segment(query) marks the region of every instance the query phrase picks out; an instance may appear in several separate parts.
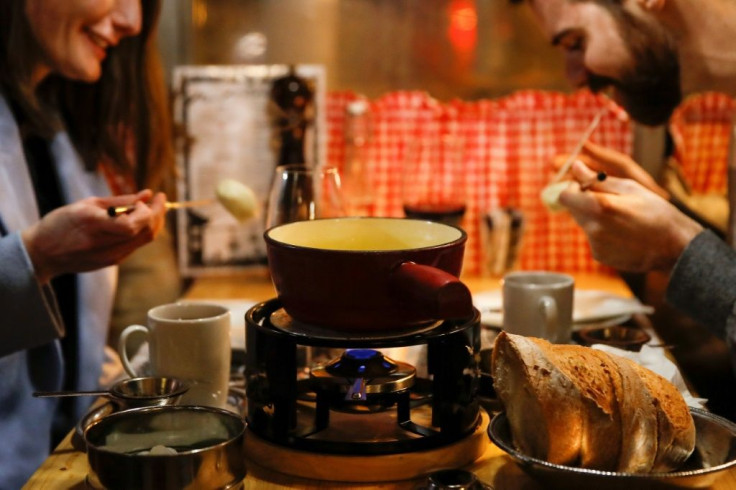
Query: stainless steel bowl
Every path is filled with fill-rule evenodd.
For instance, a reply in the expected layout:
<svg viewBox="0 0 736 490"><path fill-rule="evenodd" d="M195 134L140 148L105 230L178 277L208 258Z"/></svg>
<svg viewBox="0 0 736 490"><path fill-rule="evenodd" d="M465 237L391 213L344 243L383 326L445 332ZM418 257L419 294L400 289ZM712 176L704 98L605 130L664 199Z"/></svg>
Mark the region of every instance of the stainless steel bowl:
<svg viewBox="0 0 736 490"><path fill-rule="evenodd" d="M72 445L83 452L86 448L84 438L84 431L90 426L102 418L118 411L134 408L154 406L177 405L183 395L189 388L188 384L178 379L169 377L155 377L151 376L126 379L115 383L99 402L94 403L89 410L81 419L76 426L72 439Z"/></svg>
<svg viewBox="0 0 736 490"><path fill-rule="evenodd" d="M89 426L84 434L89 465L91 470L90 479L107 489L165 490L170 489L206 490L232 488L244 479L245 471L243 450L245 423L242 417L226 410L196 406L160 406L126 410L108 415Z"/></svg>
<svg viewBox="0 0 736 490"><path fill-rule="evenodd" d="M179 379L168 377L139 377L122 380L116 383L109 389L109 394L112 401L124 409L178 404L183 394L189 390L189 385Z"/></svg>
<svg viewBox="0 0 736 490"><path fill-rule="evenodd" d="M642 489L708 488L728 470L736 465L736 425L728 420L699 409L691 408L696 430L696 446L692 456L676 471L665 473L638 474L601 471L554 464L528 456L518 451L513 443L507 417L503 412L495 416L489 425L488 433L493 443L511 456L525 472L543 484L544 488L566 489L579 488L602 490L615 489L637 490Z"/></svg>

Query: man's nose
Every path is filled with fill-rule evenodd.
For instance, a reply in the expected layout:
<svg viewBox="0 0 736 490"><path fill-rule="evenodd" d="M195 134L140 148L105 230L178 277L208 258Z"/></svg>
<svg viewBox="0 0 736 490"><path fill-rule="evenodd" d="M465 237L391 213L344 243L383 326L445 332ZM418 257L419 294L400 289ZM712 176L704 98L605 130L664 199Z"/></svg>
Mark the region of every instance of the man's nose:
<svg viewBox="0 0 736 490"><path fill-rule="evenodd" d="M565 52L565 68L566 76L572 85L576 87L582 87L586 85L588 80L587 70L584 64L584 53L581 51Z"/></svg>

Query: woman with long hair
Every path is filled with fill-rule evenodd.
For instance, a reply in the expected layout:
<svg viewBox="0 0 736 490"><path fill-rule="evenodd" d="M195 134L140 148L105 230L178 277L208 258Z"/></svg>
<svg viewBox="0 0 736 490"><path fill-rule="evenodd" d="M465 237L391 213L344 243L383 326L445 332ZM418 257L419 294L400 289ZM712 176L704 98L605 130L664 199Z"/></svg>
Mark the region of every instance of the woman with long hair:
<svg viewBox="0 0 736 490"><path fill-rule="evenodd" d="M93 389L98 386L115 285L116 264L157 235L164 225L166 195L160 192L173 166L166 95L155 47L155 27L160 7L158 0L6 0L0 3L0 421L0 488L19 488L48 454L57 434L66 434L87 408L88 399L66 404L31 396L35 390ZM127 181L129 189L145 189L111 197L109 181ZM132 212L113 218L107 215L107 207L134 204Z"/></svg>

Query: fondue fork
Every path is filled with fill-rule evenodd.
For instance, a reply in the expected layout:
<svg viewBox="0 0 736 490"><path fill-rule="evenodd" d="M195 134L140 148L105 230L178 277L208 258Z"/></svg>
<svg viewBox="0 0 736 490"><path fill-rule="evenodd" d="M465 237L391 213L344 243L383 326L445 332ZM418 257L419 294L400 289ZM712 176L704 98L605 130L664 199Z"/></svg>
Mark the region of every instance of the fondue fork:
<svg viewBox="0 0 736 490"><path fill-rule="evenodd" d="M550 184L558 182L565 176L574 162L581 152L585 143L590 137L600 122L602 118L610 109L608 105L606 105L597 113L581 136L576 145L573 149L568 158L551 181Z"/></svg>
<svg viewBox="0 0 736 490"><path fill-rule="evenodd" d="M167 210L174 209L196 207L212 204L216 201L213 199L206 199L202 200L182 201L166 202L165 207ZM107 212L110 217L114 217L134 211L135 205L128 205L126 206L112 206L108 207Z"/></svg>

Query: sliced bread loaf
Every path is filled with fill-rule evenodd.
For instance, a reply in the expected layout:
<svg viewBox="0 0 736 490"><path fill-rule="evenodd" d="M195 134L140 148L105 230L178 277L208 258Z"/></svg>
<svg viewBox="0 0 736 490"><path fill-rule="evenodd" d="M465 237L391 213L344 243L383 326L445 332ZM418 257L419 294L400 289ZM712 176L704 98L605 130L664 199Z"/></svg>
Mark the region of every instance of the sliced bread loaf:
<svg viewBox="0 0 736 490"><path fill-rule="evenodd" d="M495 341L491 366L495 389L506 410L515 444L524 453L553 463L632 473L673 470L693 452L695 440L695 427L688 408L681 394L669 381L628 359L601 351L581 346L551 344L547 341L502 332Z"/></svg>

